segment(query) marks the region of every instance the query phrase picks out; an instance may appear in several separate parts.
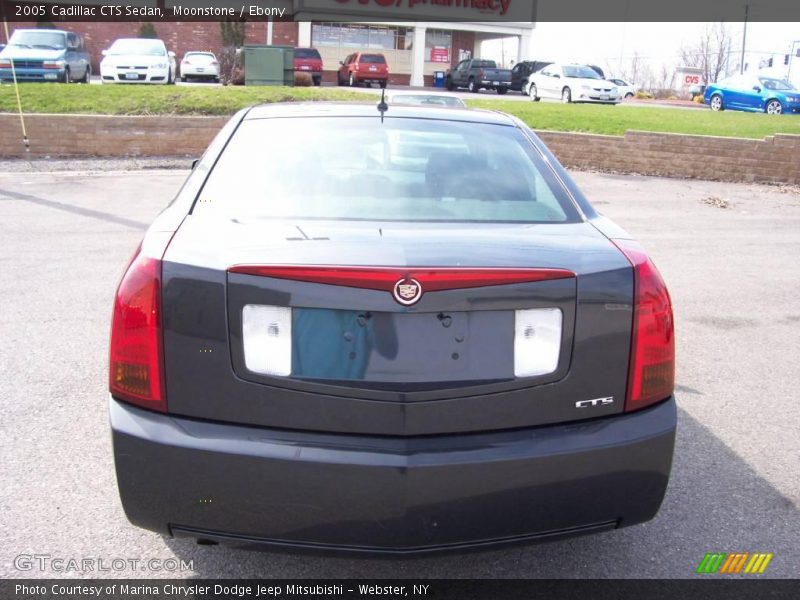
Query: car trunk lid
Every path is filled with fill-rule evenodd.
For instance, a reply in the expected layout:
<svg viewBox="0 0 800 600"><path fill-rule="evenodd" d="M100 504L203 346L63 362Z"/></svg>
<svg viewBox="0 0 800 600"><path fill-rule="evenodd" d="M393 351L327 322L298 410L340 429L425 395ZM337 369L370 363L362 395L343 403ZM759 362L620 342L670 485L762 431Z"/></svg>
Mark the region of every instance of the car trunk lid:
<svg viewBox="0 0 800 600"><path fill-rule="evenodd" d="M518 225L232 220L222 224L189 216L172 241L164 262L165 346L169 411L184 415L274 427L396 435L412 435L509 428L592 417L622 411L631 328L632 274L630 265L612 244L589 224ZM247 363L245 324L247 307L277 307L291 311L291 358L289 370L280 376L255 370ZM552 371L538 376L516 376L515 349L519 311L560 310L558 355ZM382 274L380 285L362 286L311 277L307 273L341 273L342 267ZM438 290L432 274L465 273L502 276L471 288L460 281ZM398 301L395 285L413 277L421 281L422 298L408 305ZM581 411L575 403L603 396L619 400ZM559 273L558 277L503 279L510 273ZM286 277L286 269L300 271L300 276Z"/></svg>

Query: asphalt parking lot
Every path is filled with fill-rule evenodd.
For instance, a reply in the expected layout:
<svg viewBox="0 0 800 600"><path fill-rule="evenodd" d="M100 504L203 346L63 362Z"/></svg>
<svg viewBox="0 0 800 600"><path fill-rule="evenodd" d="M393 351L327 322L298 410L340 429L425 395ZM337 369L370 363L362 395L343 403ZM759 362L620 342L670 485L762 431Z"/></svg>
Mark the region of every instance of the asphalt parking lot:
<svg viewBox="0 0 800 600"><path fill-rule="evenodd" d="M117 498L107 420L107 346L113 293L119 276L151 218L170 200L187 174L183 169L96 173L0 173L0 340L0 456L0 577L58 577L56 570L16 569L14 558L22 554L65 558L180 559L193 562L193 570L181 576L283 578L316 577L520 577L692 577L705 552L774 552L765 577L800 576L800 413L797 388L800 341L800 189L582 173L574 175L598 208L636 235L650 251L670 287L676 311L678 349L677 390L680 422L672 480L661 513L651 523L589 537L484 553L411 560L375 560L282 555L194 545L190 541L166 539L128 525ZM173 573L125 569L84 576L162 577Z"/></svg>

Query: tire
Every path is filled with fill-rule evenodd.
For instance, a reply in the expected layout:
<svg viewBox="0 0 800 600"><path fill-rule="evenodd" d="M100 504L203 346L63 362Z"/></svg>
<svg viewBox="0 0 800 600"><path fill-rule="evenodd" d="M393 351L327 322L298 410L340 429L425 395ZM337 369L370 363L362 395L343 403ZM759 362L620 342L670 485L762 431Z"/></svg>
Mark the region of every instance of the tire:
<svg viewBox="0 0 800 600"><path fill-rule="evenodd" d="M65 67L64 75L62 81L60 82L68 84L71 82L71 76L69 67Z"/></svg>
<svg viewBox="0 0 800 600"><path fill-rule="evenodd" d="M355 87L356 83L355 78L353 73L351 72L349 76L349 87Z"/></svg>
<svg viewBox="0 0 800 600"><path fill-rule="evenodd" d="M184 84L185 83L187 82L187 77L185 76L181 76L181 80Z"/></svg>
<svg viewBox="0 0 800 600"><path fill-rule="evenodd" d="M322 82L322 78L320 77L312 77L312 79L314 86L319 87L320 87Z"/></svg>
<svg viewBox="0 0 800 600"><path fill-rule="evenodd" d="M773 114L778 115L782 114L782 105L780 101L776 99L771 99L766 103L765 110L766 114Z"/></svg>
<svg viewBox="0 0 800 600"><path fill-rule="evenodd" d="M626 93L624 97L626 100L634 97L634 94L629 92L627 93Z"/></svg>
<svg viewBox="0 0 800 600"><path fill-rule="evenodd" d="M176 83L176 79L170 68L168 73L168 77L167 82L168 85L173 85Z"/></svg>
<svg viewBox="0 0 800 600"><path fill-rule="evenodd" d="M89 65L88 64L85 70L83 78L80 81L81 83L88 84L90 83L91 73L91 66Z"/></svg>
<svg viewBox="0 0 800 600"><path fill-rule="evenodd" d="M446 80L445 86L447 90L451 92L455 90L455 86L453 83L452 78L448 76Z"/></svg>
<svg viewBox="0 0 800 600"><path fill-rule="evenodd" d="M531 83L529 87L528 94L530 96L531 100L535 102L539 102L541 98L538 95L538 90L535 84Z"/></svg>
<svg viewBox="0 0 800 600"><path fill-rule="evenodd" d="M710 103L710 107L712 111L717 112L723 111L725 109L724 104L722 97L718 94L711 95Z"/></svg>
<svg viewBox="0 0 800 600"><path fill-rule="evenodd" d="M561 99L563 103L568 104L572 102L571 91L570 87L566 87L562 89Z"/></svg>
<svg viewBox="0 0 800 600"><path fill-rule="evenodd" d="M468 91L471 93L477 93L480 91L480 87L475 82L474 78L470 78L468 82Z"/></svg>
<svg viewBox="0 0 800 600"><path fill-rule="evenodd" d="M502 95L506 95L508 91L508 88L502 87L504 88L497 88L497 94Z"/></svg>

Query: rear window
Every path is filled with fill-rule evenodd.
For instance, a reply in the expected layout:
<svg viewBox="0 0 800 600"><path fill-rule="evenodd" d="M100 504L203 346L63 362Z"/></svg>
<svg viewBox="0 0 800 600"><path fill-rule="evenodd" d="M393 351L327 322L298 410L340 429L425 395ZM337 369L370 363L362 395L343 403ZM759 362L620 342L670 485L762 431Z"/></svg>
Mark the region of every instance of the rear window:
<svg viewBox="0 0 800 600"><path fill-rule="evenodd" d="M209 63L216 60L215 54L210 53L187 53L184 58L198 63Z"/></svg>
<svg viewBox="0 0 800 600"><path fill-rule="evenodd" d="M362 54L360 57L359 62L377 64L383 64L386 62L383 55L369 54Z"/></svg>
<svg viewBox="0 0 800 600"><path fill-rule="evenodd" d="M319 52L315 49L297 48L294 51L294 57L302 59L321 59Z"/></svg>
<svg viewBox="0 0 800 600"><path fill-rule="evenodd" d="M519 130L509 126L436 120L388 118L383 122L377 117L347 117L281 118L244 121L236 131L209 176L192 213L232 219L252 218L398 221L411 222L505 222L558 223L578 221L578 215L547 167Z"/></svg>
<svg viewBox="0 0 800 600"><path fill-rule="evenodd" d="M496 62L492 60L476 60L471 64L475 68L496 68Z"/></svg>

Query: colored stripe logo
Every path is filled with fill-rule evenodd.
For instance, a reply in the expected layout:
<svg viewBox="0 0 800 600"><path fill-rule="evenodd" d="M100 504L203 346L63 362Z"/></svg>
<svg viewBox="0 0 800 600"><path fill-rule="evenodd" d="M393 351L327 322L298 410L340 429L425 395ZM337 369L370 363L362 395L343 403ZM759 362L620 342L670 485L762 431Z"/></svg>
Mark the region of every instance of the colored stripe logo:
<svg viewBox="0 0 800 600"><path fill-rule="evenodd" d="M701 574L763 574L774 555L771 553L753 553L745 552L743 553L706 553L700 564L697 568L696 573Z"/></svg>

